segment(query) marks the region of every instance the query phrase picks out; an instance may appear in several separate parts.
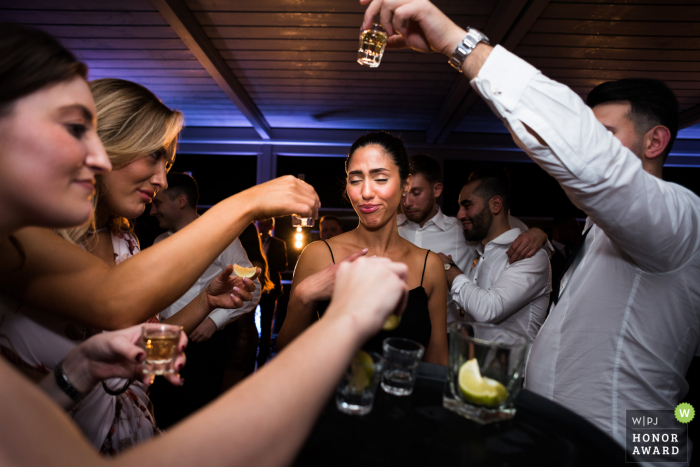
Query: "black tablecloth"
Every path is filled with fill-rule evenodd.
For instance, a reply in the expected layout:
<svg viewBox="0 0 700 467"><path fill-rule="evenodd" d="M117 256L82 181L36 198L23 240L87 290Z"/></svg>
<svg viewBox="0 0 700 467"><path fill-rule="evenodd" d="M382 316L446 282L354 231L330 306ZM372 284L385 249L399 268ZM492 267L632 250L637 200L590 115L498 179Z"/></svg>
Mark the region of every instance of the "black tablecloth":
<svg viewBox="0 0 700 467"><path fill-rule="evenodd" d="M335 393L323 412L294 464L298 466L383 466L438 466L442 467L463 466L578 466L597 467L624 463L624 450L608 436L574 413L555 403L526 390L521 391L516 401L517 414L512 420L484 426L466 419L442 407L442 399L446 370L444 366L421 364L413 395L406 397L398 397L387 394L378 388L372 413L362 417L346 415L335 409Z"/></svg>

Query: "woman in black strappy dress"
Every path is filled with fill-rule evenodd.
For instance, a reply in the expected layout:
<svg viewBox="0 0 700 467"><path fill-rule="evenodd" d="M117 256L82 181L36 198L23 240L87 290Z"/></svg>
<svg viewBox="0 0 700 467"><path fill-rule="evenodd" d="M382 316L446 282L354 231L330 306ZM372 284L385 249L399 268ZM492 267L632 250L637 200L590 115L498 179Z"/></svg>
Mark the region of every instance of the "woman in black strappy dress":
<svg viewBox="0 0 700 467"><path fill-rule="evenodd" d="M436 254L418 247L399 236L397 225L397 211L401 198L410 190L411 182L408 166L408 159L402 140L385 132L377 132L360 137L351 147L346 163L347 178L346 187L348 197L359 217L358 228L326 241L313 242L304 250L296 267L286 319L277 340L277 345L280 350L322 316L333 289L338 262L353 261L362 255L387 257L407 264L409 268L409 301L398 327L390 331L381 331L367 342L363 348L381 353L381 342L387 337L403 337L415 340L426 347L424 360L432 363L447 364L446 315L446 287L443 264ZM366 293L360 289L356 293Z"/></svg>

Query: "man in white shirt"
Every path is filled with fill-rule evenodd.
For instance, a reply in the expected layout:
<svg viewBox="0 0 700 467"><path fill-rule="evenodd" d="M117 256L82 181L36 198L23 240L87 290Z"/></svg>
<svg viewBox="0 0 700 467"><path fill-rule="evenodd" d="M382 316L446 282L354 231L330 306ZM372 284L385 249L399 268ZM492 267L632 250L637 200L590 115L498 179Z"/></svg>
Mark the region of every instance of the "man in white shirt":
<svg viewBox="0 0 700 467"><path fill-rule="evenodd" d="M593 111L571 89L542 75L538 70L501 47L488 46L479 39L463 42L467 33L428 2L407 0L391 2L375 1L367 8L363 27L381 10L382 23L392 37L395 24L402 35L389 38L389 46L441 52L470 79L472 87L504 122L518 146L560 183L571 200L588 215L583 246L562 280L557 302L552 308L532 347L526 372L526 387L579 413L622 443L625 437L626 410L674 409L689 389L684 376L700 342L700 199L689 190L660 179L662 164L676 137L678 112L673 94L659 86L645 86L644 92L633 92L609 102L593 103ZM660 103L672 110L644 112ZM657 102L653 106L632 104L639 96L642 101Z"/></svg>
<svg viewBox="0 0 700 467"><path fill-rule="evenodd" d="M520 228L511 228L508 214L511 196L507 177L502 170L484 171L474 173L461 191L459 198L460 208L457 217L461 224L465 240L478 243L476 249L478 256L473 265L463 271L447 255L439 254L446 266L445 272L451 298L465 311L467 320L495 324L504 329L515 331L534 339L546 316L550 289L550 266L548 256L544 249L539 249L533 256L511 264L506 253L520 233Z"/></svg>
<svg viewBox="0 0 700 467"><path fill-rule="evenodd" d="M435 159L427 155L415 155L409 158L409 166L413 181L410 191L403 198L401 206L403 214L399 214L397 219L399 232L401 236L421 248L429 249L434 252L449 255L460 269L466 271L477 257L476 247L479 242L466 242L462 233L462 225L456 218L444 215L436 202L443 190L441 171L439 164ZM509 215L510 224L514 227L518 227L523 234L513 243L514 247L508 251L511 262L532 256L547 240L546 234L540 229L529 230L523 222ZM447 324L464 318L463 312L448 294L447 301Z"/></svg>
<svg viewBox="0 0 700 467"><path fill-rule="evenodd" d="M221 387L224 370L230 355L230 344L223 330L226 325L242 315L256 309L260 296L260 282L255 278L256 289L253 293L253 299L239 309L224 309L218 308L212 311L190 335L190 343L187 349L187 364L181 373L188 383L180 387L164 384L155 384L152 389L152 399L157 410L159 427L167 428L217 397ZM198 187L195 181L190 175L170 172L167 177L169 188L158 192L151 207L150 214L157 218L160 227L169 230L155 238L154 244L164 240L186 226L197 218L197 205L199 197ZM212 264L189 290L174 303L159 314L161 319L169 318L180 311L207 287L212 280L231 264L237 264L244 267L253 267L237 238Z"/></svg>

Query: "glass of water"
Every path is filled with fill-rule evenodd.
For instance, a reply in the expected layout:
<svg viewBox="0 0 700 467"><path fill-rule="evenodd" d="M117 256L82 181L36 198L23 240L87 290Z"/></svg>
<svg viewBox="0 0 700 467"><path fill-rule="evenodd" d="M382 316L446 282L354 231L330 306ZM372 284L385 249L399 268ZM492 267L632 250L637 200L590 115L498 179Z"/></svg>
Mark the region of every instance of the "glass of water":
<svg viewBox="0 0 700 467"><path fill-rule="evenodd" d="M383 352L386 362L383 373L381 386L384 391L390 394L400 396L407 396L412 394L415 381L415 374L423 356L425 350L423 346L417 342L409 339L394 337L383 340Z"/></svg>
<svg viewBox="0 0 700 467"><path fill-rule="evenodd" d="M379 66L386 46L388 37L385 29L379 24L374 23L370 28L361 31L357 62L362 65L374 68Z"/></svg>
<svg viewBox="0 0 700 467"><path fill-rule="evenodd" d="M291 219L293 227L314 227L314 218L310 217L306 218L293 214ZM305 174L299 174L297 179L304 181L305 179Z"/></svg>
<svg viewBox="0 0 700 467"><path fill-rule="evenodd" d="M337 388L336 397L336 406L341 412L352 415L365 415L372 410L376 389L381 378L384 362L384 358L379 354L372 352L359 351L353 359Z"/></svg>
<svg viewBox="0 0 700 467"><path fill-rule="evenodd" d="M146 358L143 363L143 374L160 375L175 373L174 362L177 352L177 348L182 330L181 326L154 323L156 324L144 324L142 327L142 346L146 352Z"/></svg>

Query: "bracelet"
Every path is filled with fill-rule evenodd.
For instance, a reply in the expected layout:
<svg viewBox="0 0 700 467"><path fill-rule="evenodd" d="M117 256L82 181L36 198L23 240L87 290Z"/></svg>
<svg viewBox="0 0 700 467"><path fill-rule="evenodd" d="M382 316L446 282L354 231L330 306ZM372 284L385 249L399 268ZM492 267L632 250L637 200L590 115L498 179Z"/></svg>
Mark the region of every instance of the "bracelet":
<svg viewBox="0 0 700 467"><path fill-rule="evenodd" d="M111 388L106 384L105 380L102 380L102 386L105 392L110 395L115 396L117 396L123 394L130 386L133 380L129 379L123 386L122 388L115 390Z"/></svg>
<svg viewBox="0 0 700 467"><path fill-rule="evenodd" d="M85 395L76 389L69 381L63 370L62 366L63 360L56 365L54 372L57 385L74 401L78 401L82 399Z"/></svg>

